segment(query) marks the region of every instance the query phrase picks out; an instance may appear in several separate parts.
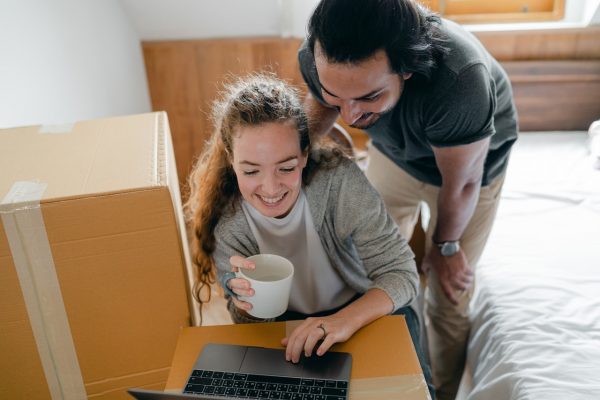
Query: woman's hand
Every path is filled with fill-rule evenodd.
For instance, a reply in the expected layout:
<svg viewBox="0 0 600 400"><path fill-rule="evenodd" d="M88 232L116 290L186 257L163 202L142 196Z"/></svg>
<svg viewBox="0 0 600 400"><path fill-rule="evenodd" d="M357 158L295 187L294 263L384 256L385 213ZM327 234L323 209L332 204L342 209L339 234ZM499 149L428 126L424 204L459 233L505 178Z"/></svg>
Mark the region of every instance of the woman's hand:
<svg viewBox="0 0 600 400"><path fill-rule="evenodd" d="M286 347L286 360L296 363L299 361L302 353L307 357L311 356L317 344L322 341L316 351L317 356L322 356L334 344L338 342L343 342L349 339L360 327L347 318L341 317L337 313L329 316L316 318L310 317L294 330L289 337L282 339L282 345Z"/></svg>
<svg viewBox="0 0 600 400"><path fill-rule="evenodd" d="M284 338L281 343L286 347L286 360L297 363L303 351L308 358L312 355L316 345L322 340L316 351L317 356L322 356L333 344L346 341L359 329L384 315L391 313L394 309L394 305L390 297L381 289L373 288L334 314L324 317L309 317L294 330L289 337Z"/></svg>
<svg viewBox="0 0 600 400"><path fill-rule="evenodd" d="M249 297L254 295L254 292L249 281L243 278L232 278L226 282L229 289L239 296ZM232 272L237 273L240 268L251 270L255 269L255 263L241 256L231 256L230 261L232 268ZM236 307L245 311L252 309L252 305L248 302L242 301L232 296L231 298Z"/></svg>

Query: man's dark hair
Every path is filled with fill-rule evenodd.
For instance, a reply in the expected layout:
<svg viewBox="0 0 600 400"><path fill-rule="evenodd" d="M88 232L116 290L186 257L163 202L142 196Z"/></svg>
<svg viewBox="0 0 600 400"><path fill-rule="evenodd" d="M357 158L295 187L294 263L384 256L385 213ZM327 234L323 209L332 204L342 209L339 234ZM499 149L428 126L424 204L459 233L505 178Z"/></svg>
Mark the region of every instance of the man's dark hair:
<svg viewBox="0 0 600 400"><path fill-rule="evenodd" d="M392 71L399 74L406 73L417 74L429 79L439 60L449 52L444 45L445 39L439 28L440 18L422 6L410 0L321 0L310 19L308 26L308 39L310 48L314 51L315 42L318 41L329 62L338 63L358 63L367 59L380 49L385 50L390 62Z"/></svg>

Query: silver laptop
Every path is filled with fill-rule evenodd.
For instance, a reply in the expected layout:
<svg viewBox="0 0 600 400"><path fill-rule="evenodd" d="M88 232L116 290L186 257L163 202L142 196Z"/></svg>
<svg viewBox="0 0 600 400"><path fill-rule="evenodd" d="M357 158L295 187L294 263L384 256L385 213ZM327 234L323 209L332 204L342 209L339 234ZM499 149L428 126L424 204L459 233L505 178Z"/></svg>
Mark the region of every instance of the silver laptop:
<svg viewBox="0 0 600 400"><path fill-rule="evenodd" d="M319 400L347 400L352 360L350 353L328 352L321 356L303 357L298 364L285 361L285 350L246 346L210 343L204 346L187 381L183 393L178 394L129 388L128 393L140 400L218 399L224 400L244 398L249 399L269 399L298 400L310 399Z"/></svg>

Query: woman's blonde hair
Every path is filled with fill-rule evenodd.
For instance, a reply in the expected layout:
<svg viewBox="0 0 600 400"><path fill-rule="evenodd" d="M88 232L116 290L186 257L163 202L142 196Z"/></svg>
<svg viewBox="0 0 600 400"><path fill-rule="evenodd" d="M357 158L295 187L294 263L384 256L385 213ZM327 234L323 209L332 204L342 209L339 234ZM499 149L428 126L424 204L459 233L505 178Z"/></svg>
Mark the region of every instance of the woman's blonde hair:
<svg viewBox="0 0 600 400"><path fill-rule="evenodd" d="M190 195L184 206L185 213L193 231L193 260L198 269L193 291L193 295L201 304L210 300L210 286L215 283L215 267L212 255L216 246L214 231L220 219L228 209L233 210L235 200L240 196L236 178L231 162L233 156L232 149L234 136L240 127L253 126L273 122L291 123L297 129L301 151L306 155L311 149L307 118L296 90L281 80L269 74L255 74L225 86L219 100L214 103L212 116L215 129L193 169L188 180ZM312 169L307 165L303 172L303 181L306 183ZM207 293L205 299L201 298L203 293Z"/></svg>

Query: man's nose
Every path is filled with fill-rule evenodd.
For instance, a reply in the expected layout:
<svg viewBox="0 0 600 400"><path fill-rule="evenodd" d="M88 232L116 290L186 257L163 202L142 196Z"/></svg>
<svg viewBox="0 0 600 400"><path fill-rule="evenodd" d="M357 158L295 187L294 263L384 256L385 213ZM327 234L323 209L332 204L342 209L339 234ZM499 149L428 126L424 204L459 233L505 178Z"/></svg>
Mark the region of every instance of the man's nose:
<svg viewBox="0 0 600 400"><path fill-rule="evenodd" d="M362 114L359 108L357 103L354 101L344 101L340 108L340 114L345 123L349 125L353 125L361 116Z"/></svg>

